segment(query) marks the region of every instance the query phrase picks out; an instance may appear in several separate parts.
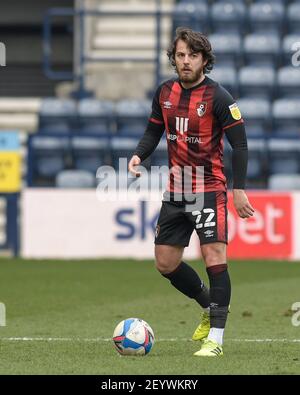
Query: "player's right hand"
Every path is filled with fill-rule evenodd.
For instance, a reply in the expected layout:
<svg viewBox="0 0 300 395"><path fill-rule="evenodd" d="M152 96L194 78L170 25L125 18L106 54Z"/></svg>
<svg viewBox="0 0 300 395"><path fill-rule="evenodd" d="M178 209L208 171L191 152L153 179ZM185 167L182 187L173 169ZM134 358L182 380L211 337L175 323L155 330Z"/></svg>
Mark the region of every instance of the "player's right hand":
<svg viewBox="0 0 300 395"><path fill-rule="evenodd" d="M137 155L133 155L130 161L129 162L128 167L128 171L136 177L140 177L141 176L141 172L136 170L137 166L139 166L141 162L141 160Z"/></svg>

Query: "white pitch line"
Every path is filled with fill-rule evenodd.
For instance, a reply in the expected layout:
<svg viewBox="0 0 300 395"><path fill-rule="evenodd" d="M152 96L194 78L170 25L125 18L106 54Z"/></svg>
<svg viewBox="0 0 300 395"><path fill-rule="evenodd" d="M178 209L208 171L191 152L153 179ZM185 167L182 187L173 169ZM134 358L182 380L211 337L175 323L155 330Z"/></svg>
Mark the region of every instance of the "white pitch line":
<svg viewBox="0 0 300 395"><path fill-rule="evenodd" d="M291 343L296 342L300 342L300 339L285 339L287 338L277 339L268 338L264 339L225 339L225 341L240 342L287 342Z"/></svg>
<svg viewBox="0 0 300 395"><path fill-rule="evenodd" d="M110 338L70 338L66 337L58 338L53 337L48 338L44 337L0 337L0 342L3 341L10 342L17 341L15 342L22 341L26 341L33 342L35 341L54 342L109 342L113 340ZM225 341L232 342L255 342L262 343L267 342L265 343L272 342L280 342L295 343L300 342L300 339L289 339L283 338L275 339L277 338L253 339L244 339L230 338ZM154 340L157 342L179 342L184 341L182 342L193 341L188 338L170 338L166 339L164 338Z"/></svg>

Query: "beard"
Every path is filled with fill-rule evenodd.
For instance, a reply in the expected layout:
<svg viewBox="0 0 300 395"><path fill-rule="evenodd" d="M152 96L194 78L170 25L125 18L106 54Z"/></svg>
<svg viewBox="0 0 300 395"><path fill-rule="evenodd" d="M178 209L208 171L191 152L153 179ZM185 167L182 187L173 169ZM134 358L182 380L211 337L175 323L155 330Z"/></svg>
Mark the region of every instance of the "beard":
<svg viewBox="0 0 300 395"><path fill-rule="evenodd" d="M188 74L186 74L182 71L179 71L176 67L177 72L179 76L180 81L187 83L194 83L198 81L201 77L203 72L203 68L197 70Z"/></svg>

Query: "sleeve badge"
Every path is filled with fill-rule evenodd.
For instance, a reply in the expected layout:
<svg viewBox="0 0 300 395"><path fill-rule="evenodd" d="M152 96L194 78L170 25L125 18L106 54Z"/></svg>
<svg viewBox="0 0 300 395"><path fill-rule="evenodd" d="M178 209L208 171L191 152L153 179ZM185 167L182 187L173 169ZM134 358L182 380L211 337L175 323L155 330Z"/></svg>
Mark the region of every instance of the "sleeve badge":
<svg viewBox="0 0 300 395"><path fill-rule="evenodd" d="M237 104L238 103L233 103L233 104L229 106L230 112L233 118L234 119L236 120L240 120L242 118L241 113Z"/></svg>

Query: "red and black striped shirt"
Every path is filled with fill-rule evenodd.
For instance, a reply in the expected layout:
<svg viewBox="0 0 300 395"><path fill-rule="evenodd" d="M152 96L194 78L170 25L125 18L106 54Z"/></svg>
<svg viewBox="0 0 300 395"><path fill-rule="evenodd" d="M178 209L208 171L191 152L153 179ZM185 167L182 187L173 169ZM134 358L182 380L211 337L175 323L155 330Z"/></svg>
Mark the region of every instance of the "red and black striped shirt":
<svg viewBox="0 0 300 395"><path fill-rule="evenodd" d="M223 155L223 135L226 130L244 122L234 99L225 89L216 82L206 76L204 80L195 87L188 89L183 88L179 80L170 80L160 85L155 94L153 100L152 111L147 129L158 136L155 145L151 147L151 152L147 151L142 142L138 146L135 152L143 161L154 150L165 130L168 146L169 168L176 170L171 172L168 189L171 192L182 192L183 177L180 171L187 167L191 168L192 186L192 193L226 190L226 179L224 174ZM196 169L201 166L204 176L204 186L197 180Z"/></svg>

